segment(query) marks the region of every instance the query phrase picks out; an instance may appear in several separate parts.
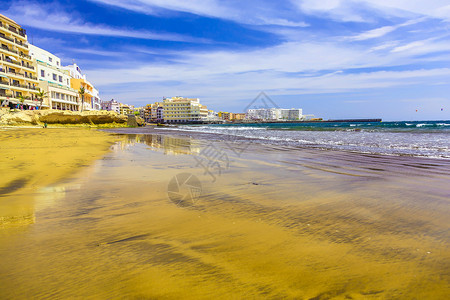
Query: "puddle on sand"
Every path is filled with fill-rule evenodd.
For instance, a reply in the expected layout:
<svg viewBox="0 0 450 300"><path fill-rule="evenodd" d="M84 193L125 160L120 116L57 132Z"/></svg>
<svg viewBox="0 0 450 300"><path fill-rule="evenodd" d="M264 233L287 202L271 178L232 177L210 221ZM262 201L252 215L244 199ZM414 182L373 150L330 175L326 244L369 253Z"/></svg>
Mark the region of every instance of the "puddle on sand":
<svg viewBox="0 0 450 300"><path fill-rule="evenodd" d="M193 159L209 146L208 141L157 135L128 135L113 147L113 151L90 167L83 170L70 180L27 194L34 221L18 226L0 229L0 293L6 298L54 297L111 298L282 298L310 299L445 298L449 293L449 249L447 183L450 176L441 172L437 175L428 170L422 176L374 170L385 170L389 162L383 159L383 164L361 157L349 163L348 158L358 154L273 149L269 147L253 145L238 158L220 142L214 145L227 153L230 163L215 180ZM169 181L180 173L191 173L201 181L201 194L192 206L180 207L169 200L167 192ZM392 157L391 168L396 169L396 163ZM2 197L13 203L17 198Z"/></svg>

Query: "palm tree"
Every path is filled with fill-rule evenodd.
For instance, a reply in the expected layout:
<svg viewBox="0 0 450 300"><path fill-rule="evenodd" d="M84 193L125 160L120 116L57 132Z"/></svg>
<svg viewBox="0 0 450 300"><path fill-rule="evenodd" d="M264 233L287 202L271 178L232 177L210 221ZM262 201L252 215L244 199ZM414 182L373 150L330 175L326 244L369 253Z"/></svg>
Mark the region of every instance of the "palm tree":
<svg viewBox="0 0 450 300"><path fill-rule="evenodd" d="M78 92L78 93L80 96L82 100L81 107L81 111L83 111L84 105L85 87L84 89L84 87L80 87L79 91Z"/></svg>
<svg viewBox="0 0 450 300"><path fill-rule="evenodd" d="M16 97L19 99L19 100L21 104L21 108L23 109L23 105L26 98L22 95L20 95Z"/></svg>
<svg viewBox="0 0 450 300"><path fill-rule="evenodd" d="M35 94L38 101L40 101L40 104L39 109L41 109L44 98L47 98L47 92L46 92L43 90L39 89L37 93L36 91L36 94Z"/></svg>

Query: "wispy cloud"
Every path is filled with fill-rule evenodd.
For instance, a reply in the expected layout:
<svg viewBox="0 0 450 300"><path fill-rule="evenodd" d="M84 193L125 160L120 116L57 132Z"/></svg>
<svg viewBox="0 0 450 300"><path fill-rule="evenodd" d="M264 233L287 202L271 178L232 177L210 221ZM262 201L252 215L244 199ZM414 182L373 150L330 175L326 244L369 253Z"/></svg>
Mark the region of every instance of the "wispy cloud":
<svg viewBox="0 0 450 300"><path fill-rule="evenodd" d="M118 37L168 41L187 42L204 43L209 42L205 39L169 33L159 33L142 30L137 31L111 27L111 26L88 23L80 19L76 19L72 14L65 12L63 8L55 4L39 4L35 2L22 1L18 1L3 13L12 19L19 20L22 25L55 32L70 33L88 35L111 36Z"/></svg>
<svg viewBox="0 0 450 300"><path fill-rule="evenodd" d="M189 1L175 0L138 0L134 1L128 0L90 0L90 1L103 4L110 5L137 12L152 15L165 15L169 11L183 12L203 16L217 18L234 21L239 23L251 25L270 25L290 27L306 27L310 25L297 14L293 14L291 10L282 7L283 2L276 2L265 0L250 0L246 1L232 0L227 1L211 0L193 0Z"/></svg>
<svg viewBox="0 0 450 300"><path fill-rule="evenodd" d="M381 11L385 14L390 16L407 17L430 16L428 17L438 18L450 21L450 6L447 0L412 1L404 0L324 0L320 1L312 0L291 0L291 2L299 8L303 12L309 14L326 14L331 18L343 21L362 22L367 22L372 20L368 11L378 13Z"/></svg>

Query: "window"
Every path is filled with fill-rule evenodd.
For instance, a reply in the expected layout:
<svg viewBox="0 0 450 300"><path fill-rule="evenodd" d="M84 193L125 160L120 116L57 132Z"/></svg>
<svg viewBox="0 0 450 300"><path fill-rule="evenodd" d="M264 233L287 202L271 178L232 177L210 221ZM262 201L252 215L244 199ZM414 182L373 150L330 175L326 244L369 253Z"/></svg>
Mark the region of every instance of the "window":
<svg viewBox="0 0 450 300"><path fill-rule="evenodd" d="M43 70L41 70L41 77L45 77L45 71Z"/></svg>
<svg viewBox="0 0 450 300"><path fill-rule="evenodd" d="M50 57L49 56L49 61L52 62L52 58Z"/></svg>
<svg viewBox="0 0 450 300"><path fill-rule="evenodd" d="M56 81L57 79L57 75L53 73L53 80Z"/></svg>
<svg viewBox="0 0 450 300"><path fill-rule="evenodd" d="M62 76L60 74L59 78L59 82L62 82Z"/></svg>
<svg viewBox="0 0 450 300"><path fill-rule="evenodd" d="M58 61L56 63L59 67L59 61Z"/></svg>

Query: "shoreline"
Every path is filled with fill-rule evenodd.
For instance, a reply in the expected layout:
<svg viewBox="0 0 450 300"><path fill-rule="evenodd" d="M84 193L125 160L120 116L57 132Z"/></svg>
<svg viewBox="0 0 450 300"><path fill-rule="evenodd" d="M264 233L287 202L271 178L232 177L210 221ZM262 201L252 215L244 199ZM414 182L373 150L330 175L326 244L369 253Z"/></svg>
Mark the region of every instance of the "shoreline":
<svg viewBox="0 0 450 300"><path fill-rule="evenodd" d="M406 157L421 159L425 159L443 161L450 161L450 157L433 157L422 155L394 154L371 152L365 152L354 150L340 149L328 147L324 147L327 145L315 145L311 144L299 145L292 145L282 142L278 144L273 141L266 139L262 139L255 137L234 136L226 133L217 133L205 132L186 130L182 128L171 129L169 130L156 127L143 127L139 128L108 128L101 131L120 134L154 134L169 135L204 139L210 141L225 141L231 143L246 143L253 144L286 146L291 147L294 149L299 149L321 151L341 151L347 153L351 153L365 155L376 155L389 157L408 158ZM419 133L423 135L427 133Z"/></svg>

